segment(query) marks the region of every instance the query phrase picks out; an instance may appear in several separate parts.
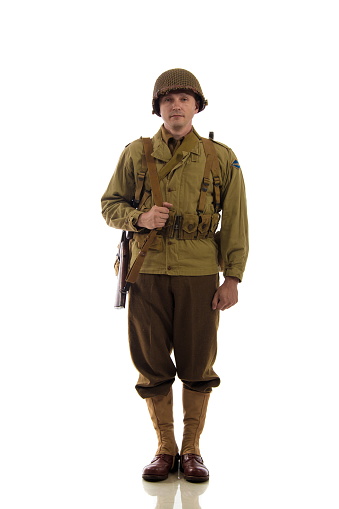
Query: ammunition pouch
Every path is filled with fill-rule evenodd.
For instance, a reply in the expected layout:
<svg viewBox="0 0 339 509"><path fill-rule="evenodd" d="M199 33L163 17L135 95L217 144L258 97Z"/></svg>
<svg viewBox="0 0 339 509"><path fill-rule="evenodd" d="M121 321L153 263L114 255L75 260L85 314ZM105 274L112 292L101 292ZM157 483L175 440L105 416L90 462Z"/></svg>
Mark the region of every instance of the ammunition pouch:
<svg viewBox="0 0 339 509"><path fill-rule="evenodd" d="M160 234L169 238L176 238L180 240L196 240L209 238L213 238L220 218L219 213L209 214L184 214L181 216L175 215L175 212L170 211L169 219L165 227L161 230Z"/></svg>
<svg viewBox="0 0 339 509"><path fill-rule="evenodd" d="M170 211L168 219L165 226L159 231L152 244L149 250L162 251L163 247L163 241L162 237L173 238L181 240L196 240L209 238L213 239L217 228L220 217L220 213L208 214L184 214L181 216L176 215L174 211ZM134 240L136 241L138 248L141 248L149 232L145 233L134 233Z"/></svg>

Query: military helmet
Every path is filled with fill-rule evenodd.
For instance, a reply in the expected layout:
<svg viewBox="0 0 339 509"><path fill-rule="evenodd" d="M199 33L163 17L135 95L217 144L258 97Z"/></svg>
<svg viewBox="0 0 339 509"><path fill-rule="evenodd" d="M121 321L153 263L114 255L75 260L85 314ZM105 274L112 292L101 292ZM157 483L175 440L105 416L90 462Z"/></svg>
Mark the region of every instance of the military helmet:
<svg viewBox="0 0 339 509"><path fill-rule="evenodd" d="M204 96L199 82L193 74L185 69L176 68L163 72L158 78L155 83L153 94L153 98L152 105L153 109L152 113L160 116L159 99L162 96L172 91L179 90L190 90L196 94L199 105L199 112L203 110L208 103Z"/></svg>

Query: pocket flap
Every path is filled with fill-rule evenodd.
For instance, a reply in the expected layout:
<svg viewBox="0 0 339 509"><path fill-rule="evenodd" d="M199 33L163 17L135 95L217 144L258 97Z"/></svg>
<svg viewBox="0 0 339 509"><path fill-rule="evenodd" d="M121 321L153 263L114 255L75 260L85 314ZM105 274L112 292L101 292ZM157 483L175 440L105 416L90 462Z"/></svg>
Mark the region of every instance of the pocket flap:
<svg viewBox="0 0 339 509"><path fill-rule="evenodd" d="M208 233L211 221L211 215L209 214L204 214L199 216L200 221L199 224L198 228L199 232L203 234L206 233L206 234Z"/></svg>
<svg viewBox="0 0 339 509"><path fill-rule="evenodd" d="M182 227L183 231L189 234L196 232L198 226L198 222L199 218L196 214L185 214L183 217Z"/></svg>

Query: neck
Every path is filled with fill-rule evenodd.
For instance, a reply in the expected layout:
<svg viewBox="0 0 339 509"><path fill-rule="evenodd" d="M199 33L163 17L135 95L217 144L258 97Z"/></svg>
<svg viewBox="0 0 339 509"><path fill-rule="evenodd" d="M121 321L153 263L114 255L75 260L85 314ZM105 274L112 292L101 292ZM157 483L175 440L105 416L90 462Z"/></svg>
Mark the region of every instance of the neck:
<svg viewBox="0 0 339 509"><path fill-rule="evenodd" d="M182 128L179 128L175 129L170 127L164 123L164 126L166 130L170 133L175 140L178 140L182 138L188 134L192 129L192 125L186 126Z"/></svg>

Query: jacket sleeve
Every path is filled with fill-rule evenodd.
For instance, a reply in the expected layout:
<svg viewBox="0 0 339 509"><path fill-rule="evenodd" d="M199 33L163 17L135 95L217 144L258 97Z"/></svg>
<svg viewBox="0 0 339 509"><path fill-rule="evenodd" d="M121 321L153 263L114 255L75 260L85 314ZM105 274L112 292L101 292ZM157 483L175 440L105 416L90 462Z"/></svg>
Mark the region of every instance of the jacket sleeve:
<svg viewBox="0 0 339 509"><path fill-rule="evenodd" d="M129 146L127 146L121 155L114 173L104 194L101 199L102 210L102 214L108 225L115 228L131 231L139 231L140 229L136 224L141 213L132 206L132 202L135 194L135 177L134 166Z"/></svg>
<svg viewBox="0 0 339 509"><path fill-rule="evenodd" d="M242 172L236 157L234 153L230 150L227 160L226 167L226 176L222 190L222 200L221 241L221 252L225 265L224 276L232 276L237 277L241 282L247 259L249 246L248 237L248 230L247 207L244 181Z"/></svg>

